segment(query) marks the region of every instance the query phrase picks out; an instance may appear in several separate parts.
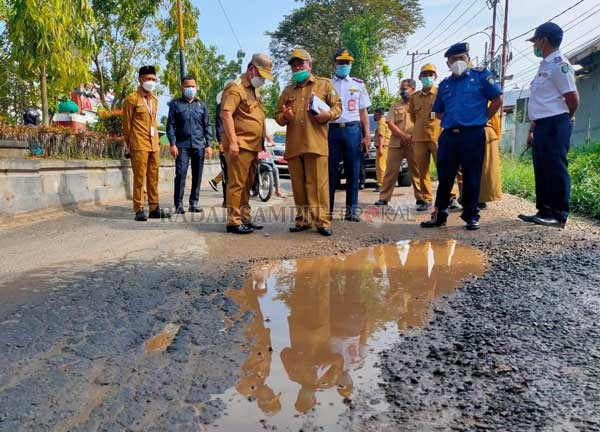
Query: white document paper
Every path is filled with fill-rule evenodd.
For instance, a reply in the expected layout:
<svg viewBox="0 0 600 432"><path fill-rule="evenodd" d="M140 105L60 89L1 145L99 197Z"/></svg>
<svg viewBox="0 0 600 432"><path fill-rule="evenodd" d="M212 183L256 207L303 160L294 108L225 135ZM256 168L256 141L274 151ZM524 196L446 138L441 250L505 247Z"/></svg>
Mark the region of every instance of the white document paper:
<svg viewBox="0 0 600 432"><path fill-rule="evenodd" d="M320 113L320 109L326 112L330 112L330 107L321 99L317 96L313 95L310 106L310 110L313 114L317 115Z"/></svg>

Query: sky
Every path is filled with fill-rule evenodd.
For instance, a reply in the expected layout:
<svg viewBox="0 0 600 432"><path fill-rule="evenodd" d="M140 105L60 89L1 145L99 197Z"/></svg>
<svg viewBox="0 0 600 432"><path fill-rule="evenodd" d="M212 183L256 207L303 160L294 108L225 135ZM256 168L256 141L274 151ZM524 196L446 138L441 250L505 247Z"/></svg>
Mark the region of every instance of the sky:
<svg viewBox="0 0 600 432"><path fill-rule="evenodd" d="M500 0L497 29L497 50L501 45L505 2L509 1L509 39L529 30L528 34L511 42L509 46L513 59L507 69L507 75L515 75L506 85L507 89L526 88L536 72L539 61L534 57L531 44L525 40L533 33L533 28L574 5L572 9L554 20L566 30L563 42L563 52L567 53L582 46L600 35L600 0L568 0L561 2L543 0ZM443 51L427 58L418 56L415 67L415 77L421 65L430 62L437 66L440 79L448 75L448 71L443 54L446 47L480 31L486 31L488 35L478 34L468 39L471 47L471 58L482 60L485 49L485 43L491 40L492 11L488 8L486 0L421 0L425 25L407 39L407 43L386 59L391 69L402 69L405 77L411 77L410 58L406 55L407 51L431 52ZM198 27L200 36L206 45L213 45L229 59L233 59L240 46L247 53L246 64L253 52L269 52L269 38L264 32L274 30L283 17L302 4L292 0L192 0L201 12ZM395 89L398 84L393 78L391 84ZM232 31L227 20L231 21Z"/></svg>

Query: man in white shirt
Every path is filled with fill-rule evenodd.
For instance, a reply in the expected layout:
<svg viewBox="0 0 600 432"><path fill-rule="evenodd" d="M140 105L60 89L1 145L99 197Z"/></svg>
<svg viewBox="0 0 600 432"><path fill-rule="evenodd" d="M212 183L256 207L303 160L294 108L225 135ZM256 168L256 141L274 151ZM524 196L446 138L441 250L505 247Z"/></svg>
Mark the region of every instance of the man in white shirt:
<svg viewBox="0 0 600 432"><path fill-rule="evenodd" d="M332 82L342 102L342 114L337 120L329 123L329 176L330 198L330 211L333 211L339 164L343 160L346 183L346 197L345 220L356 222L361 221L357 214L361 152L367 153L370 143L370 129L367 109L371 106L371 101L363 81L357 78L349 77L354 58L351 52L346 49L339 49L334 56L335 73Z"/></svg>
<svg viewBox="0 0 600 432"><path fill-rule="evenodd" d="M556 24L548 22L537 28L534 35L529 41L533 42L536 57L543 58L537 74L531 84L531 94L527 110L532 123L530 134L532 148L536 190L536 205L538 212L534 215L518 215L521 220L547 226L563 228L569 216L570 180L568 169L567 154L569 149L574 115L579 105L579 97L576 86L574 72L572 66L559 50L563 37L563 30Z"/></svg>

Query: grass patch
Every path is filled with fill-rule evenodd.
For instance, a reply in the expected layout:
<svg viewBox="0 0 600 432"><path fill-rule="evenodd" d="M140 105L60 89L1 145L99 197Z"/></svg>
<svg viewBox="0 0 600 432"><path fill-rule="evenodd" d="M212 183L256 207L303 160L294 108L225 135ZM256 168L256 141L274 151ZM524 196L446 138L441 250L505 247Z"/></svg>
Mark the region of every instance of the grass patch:
<svg viewBox="0 0 600 432"><path fill-rule="evenodd" d="M574 212L600 220L600 142L585 146L572 149L569 153L569 170L571 177L571 207ZM502 155L502 178L503 190L508 193L522 197L535 202L535 181L533 171L533 165L530 152L519 158L506 155Z"/></svg>

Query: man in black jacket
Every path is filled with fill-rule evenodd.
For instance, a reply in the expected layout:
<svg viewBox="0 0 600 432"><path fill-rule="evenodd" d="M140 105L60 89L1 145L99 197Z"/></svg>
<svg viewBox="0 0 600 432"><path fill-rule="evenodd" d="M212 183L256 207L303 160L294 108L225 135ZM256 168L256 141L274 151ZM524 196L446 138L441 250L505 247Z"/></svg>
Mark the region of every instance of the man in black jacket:
<svg viewBox="0 0 600 432"><path fill-rule="evenodd" d="M200 187L205 156L210 157L212 153L211 145L212 135L208 110L205 102L196 97L197 88L195 78L187 75L182 80L182 97L172 100L169 106L169 111L167 127L167 134L170 144L170 152L176 159L176 169L174 199L174 203L177 215L185 213L183 206L183 198L188 167L191 159L192 171L192 188L189 201L189 212L201 212L202 210L198 205Z"/></svg>

